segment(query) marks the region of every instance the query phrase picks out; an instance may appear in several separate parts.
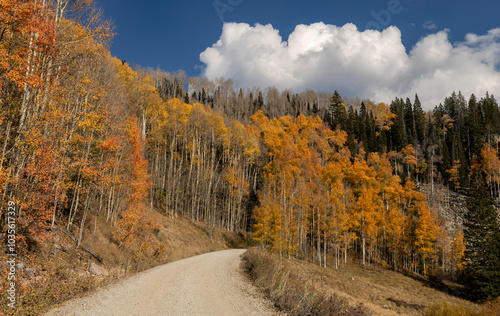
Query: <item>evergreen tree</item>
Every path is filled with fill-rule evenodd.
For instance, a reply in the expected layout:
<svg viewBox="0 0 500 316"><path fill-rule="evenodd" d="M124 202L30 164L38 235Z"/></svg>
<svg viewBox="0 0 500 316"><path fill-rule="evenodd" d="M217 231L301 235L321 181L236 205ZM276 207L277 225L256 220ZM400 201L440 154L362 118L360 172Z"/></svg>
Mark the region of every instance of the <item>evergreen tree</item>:
<svg viewBox="0 0 500 316"><path fill-rule="evenodd" d="M485 140L485 123L482 117L480 109L476 98L474 94L472 94L469 101L468 108L468 114L466 120L466 125L467 141L468 155L469 161L480 156L481 149L483 148Z"/></svg>
<svg viewBox="0 0 500 316"><path fill-rule="evenodd" d="M259 110L264 110L264 100L262 92L263 91L259 91L258 93L258 97L257 97L255 105L256 107L256 113Z"/></svg>
<svg viewBox="0 0 500 316"><path fill-rule="evenodd" d="M393 124L391 130L392 145L391 150L399 151L403 149L408 144L407 139L405 123L404 108L404 100L397 98L391 104L391 112L397 116L393 119Z"/></svg>
<svg viewBox="0 0 500 316"><path fill-rule="evenodd" d="M350 110L349 115L349 119L352 125L352 129L353 135L355 138L360 134L359 117L359 114L357 110L351 106L350 109L351 110L352 108L352 114Z"/></svg>
<svg viewBox="0 0 500 316"><path fill-rule="evenodd" d="M376 124L374 115L372 111L370 111L369 116L367 119L366 128L367 126L367 146L365 146L367 156L369 152L377 152L379 149L379 145L376 141Z"/></svg>
<svg viewBox="0 0 500 316"><path fill-rule="evenodd" d="M466 156L465 148L464 147L462 142L458 142L458 146L457 151L458 155L456 159L452 161L458 160L461 162L459 170L460 183L464 184L469 183L469 161Z"/></svg>
<svg viewBox="0 0 500 316"><path fill-rule="evenodd" d="M357 111L352 107L354 106L350 106L349 109L348 114L347 127L346 131L348 134L348 136L346 144L350 151L353 158L356 154L356 146L355 137L359 132Z"/></svg>
<svg viewBox="0 0 500 316"><path fill-rule="evenodd" d="M342 101L341 97L337 91L335 91L333 96L330 99L330 105L329 114L330 118L329 122L332 130L339 128L342 130L346 130L347 113L346 108Z"/></svg>
<svg viewBox="0 0 500 316"><path fill-rule="evenodd" d="M416 126L414 118L413 107L413 106L409 98L407 98L405 103L404 106L404 115L406 131L407 138L407 142L410 144L416 145Z"/></svg>
<svg viewBox="0 0 500 316"><path fill-rule="evenodd" d="M449 148L445 139L442 139L439 146L442 159L440 165L439 170L442 175L446 175L446 170L448 170L452 168L452 159L450 153Z"/></svg>
<svg viewBox="0 0 500 316"><path fill-rule="evenodd" d="M318 114L319 110L318 104L314 102L312 108L312 113L316 116Z"/></svg>
<svg viewBox="0 0 500 316"><path fill-rule="evenodd" d="M489 95L489 93L487 93L485 98L482 98L480 102L480 108L483 114L484 113L486 133L486 141L490 143L494 143L493 142L495 135L500 133L500 110L496 100L493 95Z"/></svg>
<svg viewBox="0 0 500 316"><path fill-rule="evenodd" d="M207 105L207 94L205 90L205 88L202 88L201 96L201 100L202 104Z"/></svg>
<svg viewBox="0 0 500 316"><path fill-rule="evenodd" d="M413 105L413 109L414 119L416 130L416 137L419 143L423 148L425 136L425 132L426 120L425 113L422 109L422 107L417 94L416 96L415 94L415 100Z"/></svg>
<svg viewBox="0 0 500 316"><path fill-rule="evenodd" d="M358 119L359 134L357 136L358 142L361 142L366 150L368 149L368 145L367 130L370 127L366 125L369 120L369 119L366 107L364 103L362 101L359 114Z"/></svg>
<svg viewBox="0 0 500 316"><path fill-rule="evenodd" d="M487 187L484 171L476 166L472 166L472 171L470 192L467 201L467 212L464 219L464 235L466 242L466 248L465 252L466 262L466 274L465 283L468 294L472 300L479 302L483 302L490 297L493 298L500 296L500 230L495 209Z"/></svg>

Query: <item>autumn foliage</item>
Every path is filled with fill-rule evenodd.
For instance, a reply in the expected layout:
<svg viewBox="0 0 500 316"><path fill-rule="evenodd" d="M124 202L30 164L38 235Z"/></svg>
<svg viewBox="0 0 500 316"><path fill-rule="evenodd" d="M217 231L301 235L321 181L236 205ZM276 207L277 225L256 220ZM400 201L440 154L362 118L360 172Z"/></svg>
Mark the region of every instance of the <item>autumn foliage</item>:
<svg viewBox="0 0 500 316"><path fill-rule="evenodd" d="M428 270L428 263L435 259L439 250L436 243L439 228L436 216L427 206L424 194L417 192L414 181L407 179L403 183L398 175L393 175L393 168L388 155L370 154L366 161L363 156L351 157L350 152L345 146L347 135L342 131L332 131L325 126L320 119L300 115L295 119L288 117L270 120L260 112L252 117L252 132L260 137L261 151L268 153L264 170L264 183L259 195L260 205L255 211L255 234L257 239L273 248L283 256L305 258L316 261L321 265L338 267L343 263L347 263L349 255L358 253L362 264L373 262L388 262L396 269L404 269L425 274ZM413 148L408 147L400 154L404 157L403 164L412 167L416 166L416 158L412 157Z"/></svg>
<svg viewBox="0 0 500 316"><path fill-rule="evenodd" d="M112 36L108 23L102 20L91 1L1 1L0 74L1 103L0 118L0 129L2 133L2 150L0 179L3 202L14 201L18 204L18 237L24 245L43 242L55 226L77 236L77 247L82 243L85 227L91 217L103 217L116 226L116 243L134 242L144 237L144 231L155 229L151 219L146 216L146 204L150 186L147 161L145 157L145 136L141 132L141 110L159 99L151 80L143 77L126 64L110 56L106 41ZM147 253L154 252L160 245L148 245ZM72 20L66 16L70 11Z"/></svg>
<svg viewBox="0 0 500 316"><path fill-rule="evenodd" d="M246 127L236 121L225 121L221 115L200 103L190 104L183 103L178 99L172 99L156 107L147 109L149 159L153 185L151 195L152 200L157 209L170 216L185 215L193 220L207 222L209 227L220 226L232 231L248 230L250 215L246 207L252 185L254 189L257 171L254 163L258 153L258 142L256 137L248 133Z"/></svg>
<svg viewBox="0 0 500 316"><path fill-rule="evenodd" d="M466 125L455 109L461 97L455 95L441 108L426 116L416 98L415 104L397 99L390 105L360 103L359 110L346 106L338 93L331 98L329 110L319 109L320 95L307 91L303 100L287 91L280 96L276 88L269 88L265 95L231 91L232 80L190 78L191 95L185 94L183 73L172 76L159 70L132 68L125 62L111 56L108 47L113 34L109 23L102 20L92 0L60 1L0 0L0 191L3 202L14 201L18 207L19 240L27 249L46 240L55 228L76 236L76 247L81 245L90 219L101 218L113 227L112 239L120 247L134 245L136 259L159 254L166 249L149 237L158 230L151 208L171 217L182 216L207 223L209 235L216 226L236 232L253 230L256 240L283 256L308 259L324 267L339 267L354 261L367 265L372 263L425 275L436 269L447 270L456 278L464 267L465 240L460 228L448 229L434 208L430 208L420 186L426 180L434 193L434 184L441 176L455 191L467 186L468 163L475 160L485 172L491 197L500 198L500 162L497 149L486 141L494 138L492 121L483 132L475 105L472 101L469 111L477 116L476 128L461 136L456 127ZM463 143L472 137L480 140L465 160ZM498 109L494 99L488 95L481 103L485 109ZM285 104L290 115L280 115L279 104ZM4 224L5 216L2 210L0 224ZM307 117L303 112L318 114Z"/></svg>

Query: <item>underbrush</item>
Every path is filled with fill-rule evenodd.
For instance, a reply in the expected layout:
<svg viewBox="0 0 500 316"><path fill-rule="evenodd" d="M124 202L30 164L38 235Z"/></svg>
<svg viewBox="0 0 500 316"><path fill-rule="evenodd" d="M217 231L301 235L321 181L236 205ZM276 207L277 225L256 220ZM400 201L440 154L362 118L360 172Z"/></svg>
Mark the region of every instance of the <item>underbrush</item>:
<svg viewBox="0 0 500 316"><path fill-rule="evenodd" d="M463 289L450 281L444 280L438 283L410 276L376 265L362 266L356 263L344 264L337 268L320 268L317 264L297 259L286 259L261 248L253 248L247 252L245 259L245 267L248 273L255 283L274 303L278 307L290 315L368 315L393 316L397 315L434 316L448 315L459 316L487 316L500 315L500 298L482 305L477 304L459 297Z"/></svg>
<svg viewBox="0 0 500 316"><path fill-rule="evenodd" d="M0 315L39 315L46 311L55 305L74 297L93 290L114 279L116 276L110 276L106 279L93 276L67 263L53 257L46 258L39 255L23 258L22 264L26 267L21 269L18 263L14 280L9 280L6 278L2 278L2 293L6 293L12 281L15 283L15 304L13 308L7 304L11 303L5 294L0 297ZM0 260L7 262L6 256L1 256ZM7 275L7 269L4 267L2 275Z"/></svg>
<svg viewBox="0 0 500 316"><path fill-rule="evenodd" d="M500 297L495 300L491 300L482 305L478 308L473 308L469 306L462 304L450 303L446 301L441 302L430 306L424 311L424 316L489 316L500 315Z"/></svg>
<svg viewBox="0 0 500 316"><path fill-rule="evenodd" d="M233 248L246 248L253 247L257 246L258 242L255 241L252 234L248 232L245 232L241 231L238 233L226 231L223 234L225 240L228 247Z"/></svg>
<svg viewBox="0 0 500 316"><path fill-rule="evenodd" d="M350 306L346 300L328 291L319 285L314 283L304 275L294 269L292 265L265 250L254 248L248 250L244 257L245 269L253 280L258 288L262 290L267 297L271 299L276 306L291 316L312 315L372 315L372 313L360 303L355 306Z"/></svg>

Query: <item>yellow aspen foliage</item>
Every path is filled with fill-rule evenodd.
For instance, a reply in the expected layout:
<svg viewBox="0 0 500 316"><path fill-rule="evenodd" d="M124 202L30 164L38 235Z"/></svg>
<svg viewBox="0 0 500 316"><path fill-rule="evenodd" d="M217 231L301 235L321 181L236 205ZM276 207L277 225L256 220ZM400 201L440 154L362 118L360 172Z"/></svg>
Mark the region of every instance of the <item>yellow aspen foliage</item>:
<svg viewBox="0 0 500 316"><path fill-rule="evenodd" d="M413 146L414 145L408 144L401 152L401 153L403 156L403 161L406 165L414 167L417 165L417 159L415 155L415 150Z"/></svg>
<svg viewBox="0 0 500 316"><path fill-rule="evenodd" d="M482 163L483 167L486 171L488 175L488 181L493 184L496 190L497 195L500 197L500 159L498 153L498 151L487 144L486 143L481 151ZM494 188L492 184L492 189Z"/></svg>
<svg viewBox="0 0 500 316"><path fill-rule="evenodd" d="M465 247L466 249L463 233L460 231L456 231L454 235L453 236L451 247L450 258L451 263L452 261L452 266L455 266L458 271L460 271L464 268L465 260L464 253L465 255Z"/></svg>
<svg viewBox="0 0 500 316"><path fill-rule="evenodd" d="M451 169L445 171L449 174L449 181L453 184L456 189L460 188L460 184L459 179L460 181L460 175L459 170L461 166L460 160L455 160Z"/></svg>
<svg viewBox="0 0 500 316"><path fill-rule="evenodd" d="M393 120L396 116L396 114L395 114L390 111L390 107L384 103L379 103L375 105L371 105L368 107L373 113L375 118L375 122L379 130L383 130L387 131L390 130L390 126L394 124Z"/></svg>

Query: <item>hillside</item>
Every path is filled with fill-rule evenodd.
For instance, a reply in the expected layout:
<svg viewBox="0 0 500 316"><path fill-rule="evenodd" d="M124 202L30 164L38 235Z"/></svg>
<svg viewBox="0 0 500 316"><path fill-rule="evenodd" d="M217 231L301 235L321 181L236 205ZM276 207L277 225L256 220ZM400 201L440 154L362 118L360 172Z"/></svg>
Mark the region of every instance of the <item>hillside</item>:
<svg viewBox="0 0 500 316"><path fill-rule="evenodd" d="M194 223L183 217L171 218L160 215L154 211L149 211L148 216L156 216L157 228L150 237L164 245L163 251L153 256L142 256L140 246L133 245L119 246L112 236L113 226L99 218L91 218L86 226L82 243L78 248L73 236L75 229L69 235L56 226L50 238L37 245L32 252L16 257L16 265L17 303L14 311L6 306L9 302L4 294L0 300L0 310L6 315L38 315L62 302L77 296L85 295L107 284L116 282L139 272L161 264L204 253L236 246L242 242L242 236L222 230L217 229L209 236L207 225L200 223ZM1 248L2 271L7 271L9 267L6 263L8 258L5 254L5 247ZM7 290L8 278L2 278L2 293Z"/></svg>
<svg viewBox="0 0 500 316"><path fill-rule="evenodd" d="M14 313L33 313L50 305L114 279L174 259L234 245L252 233L255 242L283 258L306 260L326 269L352 264L354 269L378 265L427 280L436 277L436 272L465 286L469 299L481 303L500 295L500 229L496 207L500 198L500 108L493 94L467 96L454 92L431 110L425 111L416 93L414 99L398 97L386 103L344 97L338 92L294 91L271 88L238 88L231 78L187 78L182 71L173 75L160 69L143 69L111 55L110 46L114 35L112 23L103 17L95 1L5 0L0 3L0 235L4 271L1 283L9 297L2 303Z"/></svg>
<svg viewBox="0 0 500 316"><path fill-rule="evenodd" d="M247 270L252 277L257 287L278 306L286 311L290 315L349 315L424 315L446 315L463 316L496 315L500 310L499 300L494 304L482 306L463 299L464 287L447 280L435 279L431 282L427 279L398 272L376 265L372 265L365 267L355 264L344 265L336 269L331 267L325 268L301 260L282 258L263 249L251 249L245 256Z"/></svg>

